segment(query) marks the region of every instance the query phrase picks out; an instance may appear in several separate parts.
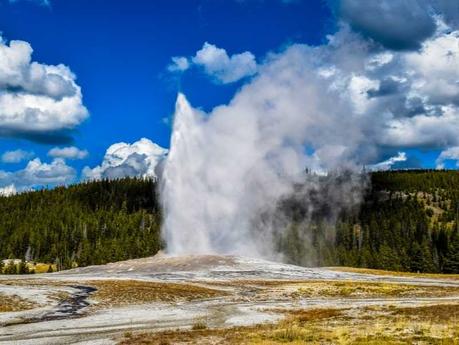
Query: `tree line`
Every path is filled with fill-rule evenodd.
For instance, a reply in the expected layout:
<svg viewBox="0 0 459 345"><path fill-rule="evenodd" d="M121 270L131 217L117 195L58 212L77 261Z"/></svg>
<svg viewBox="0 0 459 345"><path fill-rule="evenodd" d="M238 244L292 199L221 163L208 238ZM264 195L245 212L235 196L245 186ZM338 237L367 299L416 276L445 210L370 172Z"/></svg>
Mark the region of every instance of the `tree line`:
<svg viewBox="0 0 459 345"><path fill-rule="evenodd" d="M283 219L288 219L277 240L277 249L284 254L285 260L291 263L316 266L340 265L417 272L459 273L459 171L399 171L375 172L368 175L371 180L358 207L344 208L334 217L330 217L332 205L327 204L326 198L316 198L312 212L302 198L286 198L279 206ZM24 193L8 197L0 197L0 259L21 259L25 262L40 262L53 265L57 270L143 257L156 254L163 246L160 233L162 215L157 192L157 184L153 179L126 178L117 180L92 181L70 186ZM26 273L26 266L7 267L0 262L0 270L4 273ZM322 183L328 189L313 192L332 194L337 183Z"/></svg>
<svg viewBox="0 0 459 345"><path fill-rule="evenodd" d="M363 201L358 208L342 210L335 220L330 222L321 209L320 205L305 224L304 218L293 218L283 233L280 243L280 248L285 254L289 262L317 266L330 266L335 265L403 271L422 272L459 273L459 171L418 170L398 171L375 172L370 174L371 183L365 193ZM305 206L294 201L290 209L300 210Z"/></svg>
<svg viewBox="0 0 459 345"><path fill-rule="evenodd" d="M161 213L156 190L156 182L150 179L127 178L111 181L106 180L89 182L58 188L24 193L8 197L0 197L0 259L18 258L28 262L35 262L53 263L58 270L81 266L92 265L153 255L162 247L160 233Z"/></svg>

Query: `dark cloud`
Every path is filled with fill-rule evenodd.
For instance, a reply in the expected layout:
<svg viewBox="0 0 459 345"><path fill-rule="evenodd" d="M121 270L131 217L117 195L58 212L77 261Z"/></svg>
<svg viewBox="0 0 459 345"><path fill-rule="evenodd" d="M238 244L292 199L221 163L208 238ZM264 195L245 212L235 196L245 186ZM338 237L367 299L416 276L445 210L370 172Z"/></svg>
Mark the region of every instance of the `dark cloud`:
<svg viewBox="0 0 459 345"><path fill-rule="evenodd" d="M335 8L339 17L350 24L353 29L366 37L370 38L380 43L387 48L395 50L412 50L419 49L422 42L433 34L436 27L434 18L429 12L429 7L425 1L411 0L398 1L388 0L343 0L335 4Z"/></svg>
<svg viewBox="0 0 459 345"><path fill-rule="evenodd" d="M372 98L374 97L378 97L391 95L397 93L400 89L400 83L392 79L385 79L380 82L379 88L375 89L371 89L367 91L368 97Z"/></svg>
<svg viewBox="0 0 459 345"><path fill-rule="evenodd" d="M447 24L453 27L459 27L459 1L455 0L433 0L433 4L437 12L441 13L443 17Z"/></svg>
<svg viewBox="0 0 459 345"><path fill-rule="evenodd" d="M409 116L413 116L425 113L428 111L425 108L424 103L421 98L417 97L413 97L411 98L406 100L406 109L408 110L406 115Z"/></svg>
<svg viewBox="0 0 459 345"><path fill-rule="evenodd" d="M452 30L459 28L459 1L455 0L405 0L401 1L391 0L328 0L329 5L338 19L348 23L354 30L392 50L417 50L425 40L433 35L437 27L435 16L439 16Z"/></svg>
<svg viewBox="0 0 459 345"><path fill-rule="evenodd" d="M34 142L42 144L57 145L68 145L73 143L74 141L73 135L75 131L50 131L46 132L34 131L26 131L2 129L0 129L0 137L15 138L23 139Z"/></svg>

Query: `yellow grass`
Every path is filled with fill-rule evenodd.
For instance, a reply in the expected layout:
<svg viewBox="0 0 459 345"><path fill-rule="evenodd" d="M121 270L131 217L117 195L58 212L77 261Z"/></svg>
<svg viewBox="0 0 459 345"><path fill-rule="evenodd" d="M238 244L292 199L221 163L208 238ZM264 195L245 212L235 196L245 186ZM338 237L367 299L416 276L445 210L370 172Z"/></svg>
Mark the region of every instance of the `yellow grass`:
<svg viewBox="0 0 459 345"><path fill-rule="evenodd" d="M193 324L191 328L193 330L202 330L207 329L207 321L204 319L197 319Z"/></svg>
<svg viewBox="0 0 459 345"><path fill-rule="evenodd" d="M234 288L238 290L251 288L253 295L249 298L254 301L258 300L310 298L362 298L385 297L394 297L398 296L405 297L453 296L459 296L459 287L431 286L425 286L409 284L394 283L359 281L314 280L292 281L278 280L268 281L246 280L228 282L213 282L210 286L214 285L217 288L222 286ZM244 299L244 297L239 297L239 299Z"/></svg>
<svg viewBox="0 0 459 345"><path fill-rule="evenodd" d="M459 326L458 322L459 304L412 308L389 308L385 307L342 310L330 309L302 310L290 313L286 319L274 325L263 325L248 327L241 327L226 329L206 329L186 331L172 331L157 333L144 333L130 334L119 341L119 345L138 345L193 344L255 344L259 345L292 344L341 344L345 345L356 344L360 345L367 344L377 345L388 344L428 344L459 345ZM435 316L430 319L431 314Z"/></svg>
<svg viewBox="0 0 459 345"><path fill-rule="evenodd" d="M398 276L418 278L443 279L459 280L459 274L450 274L428 273L423 273L403 272L383 270L366 268L342 267L328 267L329 269L337 271L354 273L367 274L388 276L389 275L394 276Z"/></svg>
<svg viewBox="0 0 459 345"><path fill-rule="evenodd" d="M97 290L91 297L98 302L97 307L108 307L132 304L139 304L153 302L175 302L179 301L212 298L226 294L220 291L203 287L197 285L187 284L152 282L129 280L95 280L83 282L86 285L94 286Z"/></svg>
<svg viewBox="0 0 459 345"><path fill-rule="evenodd" d="M26 310L35 308L37 305L33 302L23 299L17 296L6 295L4 294L0 294L0 312L12 312Z"/></svg>
<svg viewBox="0 0 459 345"><path fill-rule="evenodd" d="M310 282L299 285L298 290L291 295L294 297L336 297L361 298L382 297L419 297L436 296L459 295L459 287L423 286L419 286L406 284L371 282L349 281L319 281L315 282Z"/></svg>

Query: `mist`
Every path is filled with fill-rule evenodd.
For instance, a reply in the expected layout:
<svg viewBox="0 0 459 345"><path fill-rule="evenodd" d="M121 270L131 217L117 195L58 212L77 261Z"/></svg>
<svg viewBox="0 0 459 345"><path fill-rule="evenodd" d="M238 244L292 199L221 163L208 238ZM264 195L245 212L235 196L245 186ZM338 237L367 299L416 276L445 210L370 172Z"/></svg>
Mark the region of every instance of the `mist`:
<svg viewBox="0 0 459 345"><path fill-rule="evenodd" d="M317 188L322 181L316 177L324 174L328 171L359 171L360 167L352 158L364 136L360 128L352 124L352 109L346 101L330 88L330 84L313 71L313 66L308 67L307 47L293 47L263 66L259 76L243 87L229 104L217 107L208 114L192 107L182 93L178 95L176 105L170 151L163 171L161 195L164 209L163 235L167 244L167 251L172 254L198 254L209 253L232 254L281 259L282 255L276 247L276 242L280 229L285 228L278 211L279 201L299 191L297 185L303 185L302 201L313 211L314 204L306 192ZM336 195L329 193L323 195L332 211L327 217L333 222L343 205L360 201L360 192ZM353 179L340 181L340 190ZM314 175L305 174L305 168L314 171Z"/></svg>

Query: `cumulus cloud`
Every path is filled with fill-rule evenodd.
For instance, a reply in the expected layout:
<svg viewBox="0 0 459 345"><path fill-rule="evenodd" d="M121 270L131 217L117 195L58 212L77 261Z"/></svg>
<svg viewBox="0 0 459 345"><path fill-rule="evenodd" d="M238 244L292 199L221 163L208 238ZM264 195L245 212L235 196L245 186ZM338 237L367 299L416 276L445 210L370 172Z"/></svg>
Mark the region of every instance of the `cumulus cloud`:
<svg viewBox="0 0 459 345"><path fill-rule="evenodd" d="M57 158L70 159L83 159L87 157L88 155L88 151L86 150L81 150L74 146L69 146L71 147L66 147L58 148L60 147L55 147L50 150L49 149L48 156L49 156Z"/></svg>
<svg viewBox="0 0 459 345"><path fill-rule="evenodd" d="M246 51L242 53L229 56L225 49L219 48L212 44L205 42L201 50L198 51L192 60L195 65L202 66L207 74L213 77L218 81L222 83L229 83L237 81L245 77L255 75L257 68L255 57L252 53Z"/></svg>
<svg viewBox="0 0 459 345"><path fill-rule="evenodd" d="M225 84L234 82L253 75L257 73L257 63L255 57L252 53L247 51L242 53L236 54L229 56L225 49L219 48L212 44L205 42L202 48L191 58L181 57L173 57L172 62L168 67L169 71L177 72L178 71L182 72L188 69L193 65L200 68L217 83Z"/></svg>
<svg viewBox="0 0 459 345"><path fill-rule="evenodd" d="M373 171L385 170L389 170L397 163L401 162L405 162L407 159L406 153L404 152L398 152L398 154L383 161L369 166L369 169Z"/></svg>
<svg viewBox="0 0 459 345"><path fill-rule="evenodd" d="M0 187L0 196L5 196L7 197L13 195L17 193L17 191L13 183L10 185L4 187Z"/></svg>
<svg viewBox="0 0 459 345"><path fill-rule="evenodd" d="M34 152L24 151L26 150L16 149L18 150L8 151L4 152L1 157L1 161L5 163L18 163L24 160L30 159L30 158L34 156Z"/></svg>
<svg viewBox="0 0 459 345"><path fill-rule="evenodd" d="M349 99L354 113L362 114L356 125L362 127L374 139L376 146L396 148L410 147L441 148L458 144L459 116L458 100L459 92L459 59L459 32L448 29L437 30L435 34L424 42L419 50L398 52L379 49L371 42L343 26L339 32L329 38L329 44L314 49L317 58L323 60L317 67L322 77L330 82L331 87Z"/></svg>
<svg viewBox="0 0 459 345"><path fill-rule="evenodd" d="M456 161L456 166L459 167L459 146L454 146L456 147L451 147L441 152L437 159L436 160L436 168L439 169L444 169L445 167L445 163L447 160L451 160Z"/></svg>
<svg viewBox="0 0 459 345"><path fill-rule="evenodd" d="M454 104L459 105L459 30L443 34L438 35L424 44L421 51L406 55L406 68L414 73L412 87L412 92L420 97L426 97L431 104L438 105Z"/></svg>
<svg viewBox="0 0 459 345"><path fill-rule="evenodd" d="M3 189L6 186L13 186L18 191L29 190L37 187L61 185L73 182L76 176L76 172L75 169L67 165L63 159L57 158L50 163L42 162L38 157L28 162L27 166L24 169L12 172L0 170L0 185Z"/></svg>
<svg viewBox="0 0 459 345"><path fill-rule="evenodd" d="M88 117L88 112L82 102L82 95L80 87L75 82L76 77L66 65L48 65L32 61L32 48L28 42L13 40L8 43L0 38L0 135L25 137L32 140L38 135L72 129Z"/></svg>
<svg viewBox="0 0 459 345"><path fill-rule="evenodd" d="M75 169L67 165L63 159L57 158L50 163L44 163L38 158L33 159L35 160L30 161L24 169L14 173L17 184L25 184L31 186L63 184L68 183L74 180L76 174Z"/></svg>
<svg viewBox="0 0 459 345"><path fill-rule="evenodd" d="M96 180L105 178L112 179L120 178L129 176L146 177L156 177L157 175L155 170L158 164L166 155L168 151L146 138L143 138L138 141L131 144L122 142L111 145L107 150L101 164L93 168L85 167L83 170L83 178L91 180Z"/></svg>

